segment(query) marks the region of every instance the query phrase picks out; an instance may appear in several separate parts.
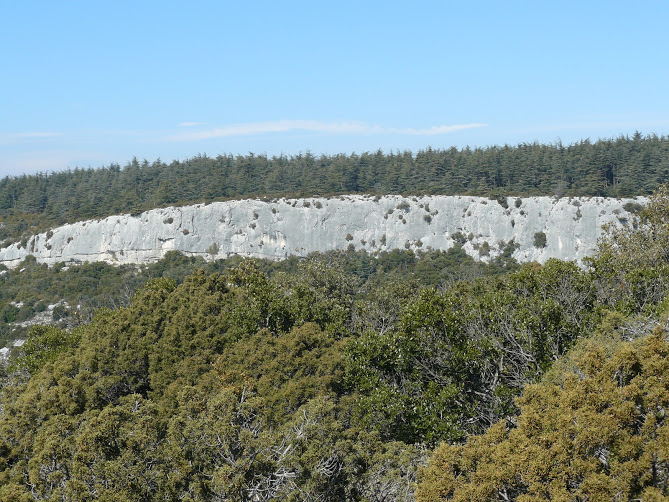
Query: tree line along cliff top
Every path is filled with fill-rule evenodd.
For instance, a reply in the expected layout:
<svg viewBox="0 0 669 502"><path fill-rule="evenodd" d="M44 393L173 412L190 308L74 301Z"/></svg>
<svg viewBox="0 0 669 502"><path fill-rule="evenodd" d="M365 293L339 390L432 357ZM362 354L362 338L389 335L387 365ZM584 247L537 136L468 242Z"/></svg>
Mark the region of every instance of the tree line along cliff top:
<svg viewBox="0 0 669 502"><path fill-rule="evenodd" d="M625 197L648 194L669 179L669 137L638 134L593 142L585 140L570 145L537 143L473 148L427 149L416 152L375 152L316 156L309 152L292 156L242 155L199 156L166 164L159 159L151 163L134 159L123 167L117 164L95 169L81 169L4 178L0 182L0 239L16 238L23 233L71 222L122 213L136 213L160 206L189 204L236 198L322 196L357 193L381 195L396 194L472 195L498 197L509 196L594 196Z"/></svg>

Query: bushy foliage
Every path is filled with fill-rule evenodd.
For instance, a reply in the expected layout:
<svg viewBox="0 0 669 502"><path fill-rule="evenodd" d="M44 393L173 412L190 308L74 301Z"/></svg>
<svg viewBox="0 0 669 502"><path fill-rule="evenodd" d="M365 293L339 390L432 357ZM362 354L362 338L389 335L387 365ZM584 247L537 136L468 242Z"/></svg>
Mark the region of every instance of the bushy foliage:
<svg viewBox="0 0 669 502"><path fill-rule="evenodd" d="M53 322L61 327L71 327L90 320L97 309L104 308L115 309L128 304L132 295L150 279L162 277L173 278L180 284L186 276L200 269L208 274L225 271L238 266L243 259L236 257L206 262L201 258L188 257L176 251L170 251L159 262L139 267L131 265L114 266L101 262L70 266L60 262L50 268L44 264L37 264L32 256L13 270L5 270L0 279L0 344L27 337L30 327L17 324L28 322L51 304ZM397 278L413 277L424 285L437 285L449 283L456 279L499 274L516 268L517 264L509 255L500 257L487 264L475 261L458 247L447 251L391 251L371 255L364 251L349 253L335 251L312 256L308 261L335 264L340 271L358 278L360 286L357 290L357 296L371 290L384 288L384 284ZM301 260L295 257L282 261L252 260L269 277L282 273L289 280L294 280Z"/></svg>
<svg viewBox="0 0 669 502"><path fill-rule="evenodd" d="M543 232L538 232L534 234L533 244L535 248L542 248L546 247L547 243L547 237L545 233Z"/></svg>
<svg viewBox="0 0 669 502"><path fill-rule="evenodd" d="M617 228L610 228L601 240L596 255L587 260L597 281L601 299L613 308L629 313L651 308L663 299L669 291L669 221L667 217L669 213L669 185L663 185L651 197L649 203L638 215L638 219L629 225Z"/></svg>
<svg viewBox="0 0 669 502"><path fill-rule="evenodd" d="M100 310L89 325L82 325L71 335L54 327L36 329L16 365L29 371L32 377L23 383L19 380L5 387L0 427L0 498L16 497L31 500L257 500L360 500L388 496L405 501L412 497L411 483L422 454L420 448L386 441L373 432L352 426L352 399L342 384L343 367L340 346L348 334L341 330L351 316L351 289L357 282L339 269L317 261L302 263L294 277L271 280L249 260L221 274L194 273L179 285L171 278L153 279L133 297L130 305L115 311Z"/></svg>
<svg viewBox="0 0 669 502"><path fill-rule="evenodd" d="M514 423L502 421L480 436L470 437L465 445L442 445L435 450L429 465L422 474L418 492L418 501L463 500L659 500L669 495L669 425L665 414L669 401L669 387L665 377L669 369L669 347L664 330L660 330L636 343L624 343L608 358L599 344L590 344L584 352L578 353L574 371L563 375L561 386L545 383L529 385L519 401L520 413Z"/></svg>
<svg viewBox="0 0 669 502"><path fill-rule="evenodd" d="M69 331L54 326L44 325L36 325L30 329L28 338L21 347L21 358L12 362L10 368L14 369L25 370L30 374L34 374L47 363L55 361L58 356L68 350L77 346L81 336L79 330Z"/></svg>
<svg viewBox="0 0 669 502"><path fill-rule="evenodd" d="M381 329L368 329L351 341L347 349L347 376L352 386L362 393L358 409L364 423L379 430L385 437L411 442L425 442L433 445L442 440L459 440L472 432L480 432L500 418L514 412L513 398L518 395L526 384L534 381L580 337L591 332L599 316L594 291L586 273L572 264L551 260L543 267L528 264L516 272L493 279L481 279L468 283L461 282L442 292L426 289L408 300L393 323L382 325Z"/></svg>

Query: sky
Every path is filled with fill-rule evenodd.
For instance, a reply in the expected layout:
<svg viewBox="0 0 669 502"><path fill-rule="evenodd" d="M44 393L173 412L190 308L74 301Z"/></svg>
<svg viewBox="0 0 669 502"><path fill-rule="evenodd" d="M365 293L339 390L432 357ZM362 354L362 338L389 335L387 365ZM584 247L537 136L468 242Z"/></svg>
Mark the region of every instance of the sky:
<svg viewBox="0 0 669 502"><path fill-rule="evenodd" d="M170 162L200 155L243 154L291 155L310 151L315 154L457 148L538 142L570 144L585 139L611 138L635 133L669 135L669 2L589 1L340 1L335 2L297 1L74 1L0 0L0 176L125 164L133 158Z"/></svg>

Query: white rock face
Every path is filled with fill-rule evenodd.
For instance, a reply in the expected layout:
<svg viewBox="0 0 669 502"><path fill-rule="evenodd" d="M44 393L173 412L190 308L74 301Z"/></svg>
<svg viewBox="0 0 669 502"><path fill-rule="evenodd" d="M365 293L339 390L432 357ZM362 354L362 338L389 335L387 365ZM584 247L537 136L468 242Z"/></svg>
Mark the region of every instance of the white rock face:
<svg viewBox="0 0 669 502"><path fill-rule="evenodd" d="M500 254L505 244L512 240L519 245L513 255L519 262L536 261L542 263L551 257L579 262L594 251L603 224L619 225L634 218L622 207L628 202L647 203L646 199L565 198L535 197L522 199L517 207L515 198L507 198L507 209L497 201L480 197L458 196L435 196L415 197L387 196L379 198L355 195L330 198L286 199L270 202L255 200L231 201L151 210L136 216L124 215L113 216L97 221L86 221L65 225L32 237L24 248L19 243L0 249L0 262L10 267L16 266L30 253L41 263L103 261L117 264L159 261L168 251L177 250L185 254L212 259L238 255L279 260L291 255L305 256L314 251L345 250L350 246L370 252L397 249L448 250L462 234L467 240L462 248L473 258L487 260ZM534 239L537 232L545 232L546 247L535 248ZM488 244L490 256L481 256L480 249Z"/></svg>

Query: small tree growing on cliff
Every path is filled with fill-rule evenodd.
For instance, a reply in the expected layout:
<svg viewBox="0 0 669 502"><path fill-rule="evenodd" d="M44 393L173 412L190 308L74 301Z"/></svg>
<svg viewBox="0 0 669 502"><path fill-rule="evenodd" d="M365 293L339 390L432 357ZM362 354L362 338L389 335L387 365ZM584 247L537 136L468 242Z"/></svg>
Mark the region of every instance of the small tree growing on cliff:
<svg viewBox="0 0 669 502"><path fill-rule="evenodd" d="M547 244L547 239L546 234L542 231L543 232L538 232L534 234L534 246L538 248L545 248Z"/></svg>
<svg viewBox="0 0 669 502"><path fill-rule="evenodd" d="M219 251L219 247L217 243L213 243L207 248L206 252L209 254L213 256L217 255Z"/></svg>

